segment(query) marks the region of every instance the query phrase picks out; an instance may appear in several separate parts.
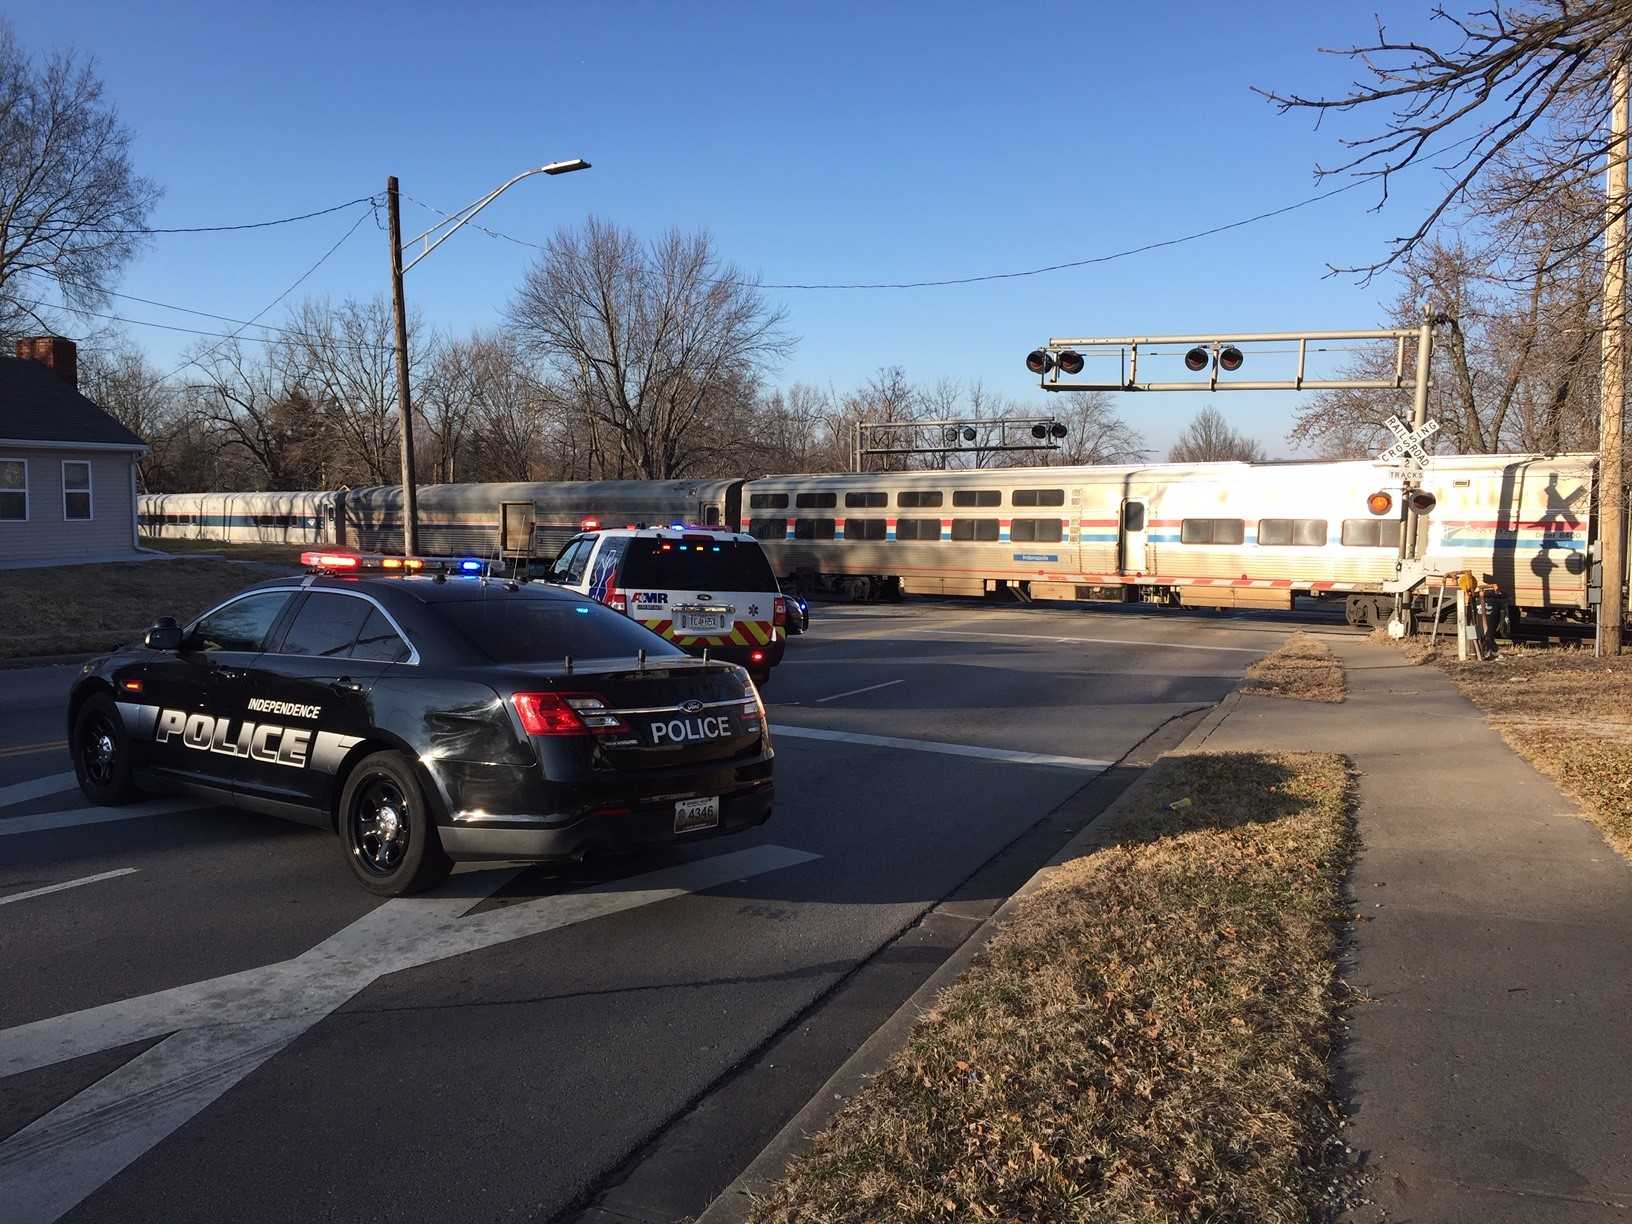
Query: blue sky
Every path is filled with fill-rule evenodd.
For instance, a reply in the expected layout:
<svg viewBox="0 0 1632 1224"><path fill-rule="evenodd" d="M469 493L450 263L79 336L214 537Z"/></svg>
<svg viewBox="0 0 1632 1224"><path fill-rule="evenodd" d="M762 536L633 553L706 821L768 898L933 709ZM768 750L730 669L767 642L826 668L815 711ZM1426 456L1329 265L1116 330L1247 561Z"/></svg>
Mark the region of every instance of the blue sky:
<svg viewBox="0 0 1632 1224"><path fill-rule="evenodd" d="M1309 115L1280 116L1250 85L1337 92L1353 75L1348 64L1315 50L1368 36L1370 7L1326 4L925 4L139 5L81 0L70 23L48 5L12 14L20 40L37 52L71 41L94 58L135 140L137 166L167 189L155 226L222 224L296 214L381 190L390 172L418 199L452 210L527 165L579 155L595 163L589 173L525 181L483 214L493 227L533 240L593 212L650 236L669 226L708 228L731 261L770 282L925 280L1030 268L1163 240L1313 196L1312 166L1332 159L1350 118L1316 131ZM1421 169L1397 179L1393 204L1376 215L1370 186L1231 234L1082 269L985 284L918 290L776 292L800 348L774 380L850 388L883 364L902 364L913 379L976 378L1045 412L1052 404L1023 370L1023 353L1050 335L1377 326L1393 284L1326 276L1327 264L1366 262L1413 224L1437 177ZM127 272L121 291L247 319L347 231L349 213L245 235L159 237ZM457 331L496 324L531 252L467 229L409 274L409 301L436 327ZM1203 404L1214 402L1279 454L1295 400L1288 394L1118 396L1118 408L1161 450ZM296 295L369 296L387 286L387 238L368 220ZM167 369L193 337L133 326L128 333ZM123 301L116 313L185 326L216 325ZM1420 30L1424 4L1397 4L1390 25ZM434 218L405 201L404 230L415 233Z"/></svg>

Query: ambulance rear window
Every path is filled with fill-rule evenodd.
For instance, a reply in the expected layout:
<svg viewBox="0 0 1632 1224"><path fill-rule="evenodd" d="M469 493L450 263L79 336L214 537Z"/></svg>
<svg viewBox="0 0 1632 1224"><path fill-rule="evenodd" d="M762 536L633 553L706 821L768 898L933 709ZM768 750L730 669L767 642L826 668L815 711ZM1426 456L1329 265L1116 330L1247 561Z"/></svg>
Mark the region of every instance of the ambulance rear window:
<svg viewBox="0 0 1632 1224"><path fill-rule="evenodd" d="M715 592L772 592L778 589L770 565L757 542L709 538L705 541L677 539L633 538L619 576L620 588L640 590L667 590L682 589Z"/></svg>

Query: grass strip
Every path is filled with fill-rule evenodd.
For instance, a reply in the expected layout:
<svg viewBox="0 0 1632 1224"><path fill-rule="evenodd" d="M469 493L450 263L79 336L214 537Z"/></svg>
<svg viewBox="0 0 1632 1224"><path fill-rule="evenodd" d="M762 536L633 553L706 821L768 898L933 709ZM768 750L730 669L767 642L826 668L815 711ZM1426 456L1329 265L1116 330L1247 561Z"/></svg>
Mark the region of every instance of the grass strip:
<svg viewBox="0 0 1632 1224"><path fill-rule="evenodd" d="M115 642L136 640L160 615L173 615L184 622L232 593L265 578L293 571L292 567L197 558L180 558L8 570L0 581L0 658L13 658L103 651Z"/></svg>
<svg viewBox="0 0 1632 1224"><path fill-rule="evenodd" d="M269 543L230 543L214 540L153 537L143 536L142 547L181 556L204 554L236 560L280 563L293 565L298 564L300 554L311 549L312 545Z"/></svg>
<svg viewBox="0 0 1632 1224"><path fill-rule="evenodd" d="M1341 663L1329 648L1308 633L1296 632L1291 635L1282 646L1253 665L1246 674L1245 693L1324 702L1342 702L1346 692L1345 676Z"/></svg>
<svg viewBox="0 0 1632 1224"><path fill-rule="evenodd" d="M1027 1220L1044 1221L1301 1221L1330 1215L1348 1182L1331 1074L1341 1001L1336 966L1348 868L1354 851L1352 778L1345 759L1334 754L1228 754L1170 756L1095 829L1094 849L1060 866L919 1022L909 1042L753 1207L754 1224L846 1221Z"/></svg>

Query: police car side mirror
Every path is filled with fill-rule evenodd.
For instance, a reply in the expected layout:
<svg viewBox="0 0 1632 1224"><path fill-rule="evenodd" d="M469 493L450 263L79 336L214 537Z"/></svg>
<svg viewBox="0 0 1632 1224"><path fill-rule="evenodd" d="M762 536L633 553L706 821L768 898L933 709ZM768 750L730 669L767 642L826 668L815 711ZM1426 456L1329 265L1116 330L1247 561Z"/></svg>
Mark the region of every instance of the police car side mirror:
<svg viewBox="0 0 1632 1224"><path fill-rule="evenodd" d="M178 651L181 647L183 639L182 631L173 617L163 617L145 634L144 643L148 649L171 652Z"/></svg>

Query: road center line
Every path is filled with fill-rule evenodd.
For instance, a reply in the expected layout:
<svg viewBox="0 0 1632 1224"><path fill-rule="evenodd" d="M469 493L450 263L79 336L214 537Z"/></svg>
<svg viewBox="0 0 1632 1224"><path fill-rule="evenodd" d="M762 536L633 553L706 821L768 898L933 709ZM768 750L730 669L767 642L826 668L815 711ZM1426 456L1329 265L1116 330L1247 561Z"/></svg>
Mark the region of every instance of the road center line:
<svg viewBox="0 0 1632 1224"><path fill-rule="evenodd" d="M206 808L212 805L207 801L184 799L152 801L120 807L93 807L47 812L11 818L0 817L0 837L50 831L87 825L117 822Z"/></svg>
<svg viewBox="0 0 1632 1224"><path fill-rule="evenodd" d="M0 1144L0 1184L6 1185L6 1219L21 1224L47 1224L70 1210L380 976L809 862L820 856L779 845L761 845L570 893L544 897L466 917L467 912L514 876L514 871L458 876L429 897L388 901L300 956L276 964L0 1030L0 1077L151 1037L170 1035Z"/></svg>
<svg viewBox="0 0 1632 1224"><path fill-rule="evenodd" d="M0 897L0 906L11 903L54 893L101 881L120 877L136 873L139 869L127 867L38 888L20 893Z"/></svg>
<svg viewBox="0 0 1632 1224"><path fill-rule="evenodd" d="M56 741L24 745L18 745L0 749L0 758L8 758L26 756L67 748L67 741Z"/></svg>
<svg viewBox="0 0 1632 1224"><path fill-rule="evenodd" d="M1189 643L1102 638L992 632L977 633L926 627L921 629L905 628L897 631L902 633L921 634L937 637L966 637L982 639L1010 639L1065 643L1103 644L1148 649L1182 649L1262 655L1270 652L1267 648L1218 646Z"/></svg>
<svg viewBox="0 0 1632 1224"><path fill-rule="evenodd" d="M897 679L847 691L821 698L815 699L815 704L819 704L837 700L844 697L853 696L904 683L904 679Z"/></svg>
<svg viewBox="0 0 1632 1224"><path fill-rule="evenodd" d="M78 784L76 775L72 770L0 787L0 808L76 788Z"/></svg>
<svg viewBox="0 0 1632 1224"><path fill-rule="evenodd" d="M778 724L772 726L773 736L813 739L989 760L1013 764L1056 767L1100 773L1111 767L1114 762L1069 756L1028 752L980 746L910 739Z"/></svg>

